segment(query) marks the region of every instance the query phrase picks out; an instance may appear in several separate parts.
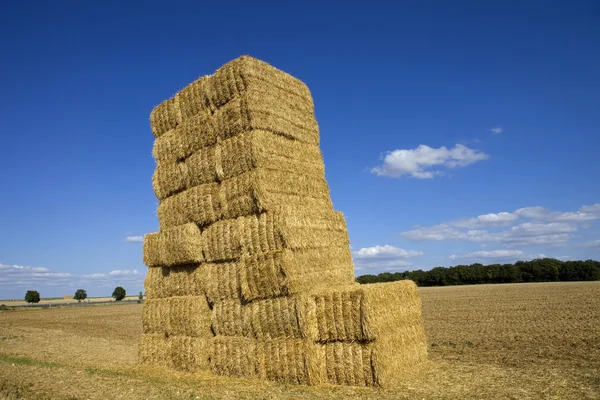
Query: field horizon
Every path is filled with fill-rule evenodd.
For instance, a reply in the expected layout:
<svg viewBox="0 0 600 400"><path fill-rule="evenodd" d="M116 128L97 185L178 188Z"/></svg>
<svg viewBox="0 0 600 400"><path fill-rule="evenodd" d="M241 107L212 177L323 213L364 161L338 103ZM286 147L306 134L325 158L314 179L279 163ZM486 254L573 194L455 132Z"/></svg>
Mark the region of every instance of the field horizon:
<svg viewBox="0 0 600 400"><path fill-rule="evenodd" d="M42 310L0 312L0 399L255 399L304 398L451 399L507 399L596 399L600 397L600 282L548 283L473 285L419 288L428 342L429 361L422 374L404 381L401 387L380 389L331 386L316 387L281 385L271 382L217 377L207 372L191 374L137 365L137 341L141 332L141 305L80 307L70 307Z"/></svg>

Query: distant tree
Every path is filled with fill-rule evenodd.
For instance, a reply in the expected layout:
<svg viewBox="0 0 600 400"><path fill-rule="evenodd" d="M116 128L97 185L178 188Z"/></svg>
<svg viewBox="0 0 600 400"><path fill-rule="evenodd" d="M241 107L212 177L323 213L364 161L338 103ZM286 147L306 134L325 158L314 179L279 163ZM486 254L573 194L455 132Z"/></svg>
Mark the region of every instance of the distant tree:
<svg viewBox="0 0 600 400"><path fill-rule="evenodd" d="M40 300L40 295L38 291L32 290L28 290L26 293L24 300L29 303L38 303Z"/></svg>
<svg viewBox="0 0 600 400"><path fill-rule="evenodd" d="M115 298L116 301L120 301L126 297L126 290L122 287L119 286L115 288L112 294L112 297Z"/></svg>
<svg viewBox="0 0 600 400"><path fill-rule="evenodd" d="M143 292L140 291L139 294L139 298L138 296L139 300L143 300Z"/></svg>
<svg viewBox="0 0 600 400"><path fill-rule="evenodd" d="M78 289L75 293L73 297L76 301L77 299L79 303L81 300L85 300L87 297L87 292L83 289Z"/></svg>

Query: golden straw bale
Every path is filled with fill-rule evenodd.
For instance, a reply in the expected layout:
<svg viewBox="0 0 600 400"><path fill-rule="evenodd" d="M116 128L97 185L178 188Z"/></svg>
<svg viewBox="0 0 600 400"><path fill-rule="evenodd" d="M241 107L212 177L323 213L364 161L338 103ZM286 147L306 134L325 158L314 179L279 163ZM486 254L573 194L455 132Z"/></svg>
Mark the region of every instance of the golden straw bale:
<svg viewBox="0 0 600 400"><path fill-rule="evenodd" d="M325 372L326 382L330 384L354 386L377 386L372 365L372 351L370 345L362 344L358 342L332 342L320 346L325 355Z"/></svg>
<svg viewBox="0 0 600 400"><path fill-rule="evenodd" d="M157 138L164 134L164 133L177 127L178 124L181 123L181 115L178 102L173 98L171 98L162 102L152 110L150 116L151 128L155 138Z"/></svg>
<svg viewBox="0 0 600 400"><path fill-rule="evenodd" d="M203 282L205 293L209 301L213 304L221 300L230 299L241 299L241 293L239 277L240 266L239 262L222 262L218 263L207 263L203 265L204 276L203 277Z"/></svg>
<svg viewBox="0 0 600 400"><path fill-rule="evenodd" d="M214 182L218 180L215 155L216 146L202 148L183 161L158 163L152 178L152 184L156 197L161 200L192 187Z"/></svg>
<svg viewBox="0 0 600 400"><path fill-rule="evenodd" d="M245 378L259 378L259 370L257 356L257 344L255 339L249 338L230 336L216 336L211 340L210 353L210 363L211 371L216 375Z"/></svg>
<svg viewBox="0 0 600 400"><path fill-rule="evenodd" d="M221 214L218 183L214 183L197 186L167 198L160 203L158 208L157 213L159 219L160 229L163 230L173 227L190 223L194 223L200 226L204 226L213 222L217 221Z"/></svg>
<svg viewBox="0 0 600 400"><path fill-rule="evenodd" d="M287 338L291 339L300 338L314 339L317 335L315 302L308 296L284 296L270 299L252 302L246 306L248 318L251 326L252 335L258 339L263 340L282 338Z"/></svg>
<svg viewBox="0 0 600 400"><path fill-rule="evenodd" d="M316 177L301 175L279 170L260 168L226 180L221 183L220 194L222 199L221 206L223 217L229 219L273 210L282 205L299 205L324 210L332 210L333 206L331 202L329 188L324 177Z"/></svg>
<svg viewBox="0 0 600 400"><path fill-rule="evenodd" d="M153 299L177 296L199 296L204 294L205 281L207 280L205 266L197 264L169 267L149 267L145 281L146 299Z"/></svg>
<svg viewBox="0 0 600 400"><path fill-rule="evenodd" d="M311 145L319 146L319 127L313 113L297 108L297 104L293 100L282 98L278 92L266 88L250 91L233 100L212 115L200 114L190 118L164 134L155 140L152 152L157 163L174 162L185 159L204 147L215 145L220 140L226 140L247 131L261 130L268 131L281 136Z"/></svg>
<svg viewBox="0 0 600 400"><path fill-rule="evenodd" d="M288 249L244 255L240 261L240 281L242 298L248 301L298 293L307 293L341 285L350 285L355 281L352 257L348 246L328 247L292 250Z"/></svg>
<svg viewBox="0 0 600 400"><path fill-rule="evenodd" d="M210 344L212 339L191 337L187 336L170 336L168 339L168 351L171 362L172 368L179 370L193 372L200 370L208 370L210 367L209 357L210 353Z"/></svg>
<svg viewBox="0 0 600 400"><path fill-rule="evenodd" d="M300 249L330 247L349 247L349 241L345 221L342 214L329 209L318 209L296 206L278 206L273 211L241 218L221 220L209 226L202 232L204 243L205 259L210 262L240 259L243 254L257 254L275 250L290 249Z"/></svg>
<svg viewBox="0 0 600 400"><path fill-rule="evenodd" d="M144 240L144 263L150 267L167 266L196 263L202 262L204 258L202 251L203 247L202 242L202 236L199 227L191 222L187 224L166 229L160 232L145 235Z"/></svg>
<svg viewBox="0 0 600 400"><path fill-rule="evenodd" d="M277 339L273 340L258 340L258 361L260 372L260 376L265 379L289 384L317 385L325 381L325 368L323 352L321 346L309 340L297 339Z"/></svg>
<svg viewBox="0 0 600 400"><path fill-rule="evenodd" d="M145 333L161 333L169 336L174 335L178 335L205 338L211 338L213 335L211 331L211 311L205 296L177 296L162 299L146 300L143 310L142 326Z"/></svg>
<svg viewBox="0 0 600 400"><path fill-rule="evenodd" d="M212 85L210 81L214 78L210 76L202 76L187 86L176 94L175 97L178 101L181 112L182 118L184 121L191 118L196 115L201 114L209 115L214 111L215 107L212 103Z"/></svg>
<svg viewBox="0 0 600 400"><path fill-rule="evenodd" d="M138 359L141 364L155 365L159 366L170 367L172 366L169 354L169 347L168 342L164 334L150 333L145 333L140 336L138 347Z"/></svg>
<svg viewBox="0 0 600 400"><path fill-rule="evenodd" d="M254 130L239 135L212 146L201 148L183 161L159 162L153 175L153 187L157 198L161 200L192 187L221 180L229 179L251 171L258 168L265 168L324 180L324 166L321 152L318 146L310 145L282 137L266 131Z"/></svg>
<svg viewBox="0 0 600 400"><path fill-rule="evenodd" d="M267 87L272 90L278 90L284 92L282 97L291 99L300 107L312 110L314 107L310 91L305 83L289 74L265 62L249 56L242 56L220 67L210 78L212 89L208 91L211 98L211 104L220 107L231 99L239 96L245 92L257 87L260 88Z"/></svg>
<svg viewBox="0 0 600 400"><path fill-rule="evenodd" d="M227 299L216 302L213 306L211 319L212 323L212 329L215 335L220 336L250 336L250 332L249 309L241 304L240 299Z"/></svg>

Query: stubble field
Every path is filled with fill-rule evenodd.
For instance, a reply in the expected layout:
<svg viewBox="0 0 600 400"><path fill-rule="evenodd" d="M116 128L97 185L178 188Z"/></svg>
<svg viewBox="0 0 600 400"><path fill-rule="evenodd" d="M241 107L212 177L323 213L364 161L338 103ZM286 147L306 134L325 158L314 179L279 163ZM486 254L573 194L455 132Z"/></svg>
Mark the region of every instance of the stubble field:
<svg viewBox="0 0 600 400"><path fill-rule="evenodd" d="M422 375L393 390L334 387L303 387L215 377L209 374L187 374L137 366L137 339L141 331L141 305L101 306L25 311L0 311L0 399L108 399L270 399L289 398L464 399L600 399L600 282L581 283L509 284L430 288L421 288L423 312L429 345L429 365Z"/></svg>

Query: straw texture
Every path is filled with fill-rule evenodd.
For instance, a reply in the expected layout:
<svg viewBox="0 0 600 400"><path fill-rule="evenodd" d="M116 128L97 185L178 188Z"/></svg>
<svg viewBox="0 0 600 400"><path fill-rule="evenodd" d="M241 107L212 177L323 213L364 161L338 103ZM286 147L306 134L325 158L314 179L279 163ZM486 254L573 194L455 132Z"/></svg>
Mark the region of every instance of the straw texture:
<svg viewBox="0 0 600 400"><path fill-rule="evenodd" d="M202 249L203 249L201 232L195 224L185 224L185 225L174 227L170 229L166 229L161 232L148 234L144 238L144 261L146 265L150 267L171 266L186 264L198 263L204 260Z"/></svg>
<svg viewBox="0 0 600 400"><path fill-rule="evenodd" d="M163 230L184 224L193 223L199 226L205 226L216 221L221 214L219 191L219 183L213 183L195 187L170 197L160 202L157 212L161 230Z"/></svg>
<svg viewBox="0 0 600 400"><path fill-rule="evenodd" d="M193 264L171 267L150 267L147 272L144 284L147 299L156 299L177 296L200 296L204 294L204 290L207 280L206 265Z"/></svg>
<svg viewBox="0 0 600 400"><path fill-rule="evenodd" d="M249 319L250 315L248 307L242 306L240 300L231 299L227 299L216 302L213 307L211 320L212 324L212 329L215 335L220 336L241 336L250 337L251 335L250 323Z"/></svg>
<svg viewBox="0 0 600 400"><path fill-rule="evenodd" d="M142 364L163 366L166 367L172 367L171 359L170 359L168 342L164 334L149 333L143 333L140 337L138 345L138 361Z"/></svg>
<svg viewBox="0 0 600 400"><path fill-rule="evenodd" d="M202 265L205 273L203 277L205 293L210 303L215 303L221 300L230 299L241 299L240 274L240 262L222 262L220 263L209 263Z"/></svg>
<svg viewBox="0 0 600 400"><path fill-rule="evenodd" d="M279 206L271 212L262 213L258 217L254 215L242 218L223 220L212 225L202 232L204 243L205 257L208 262L238 259L244 254L255 254L284 249L301 249L331 247L349 247L349 240L343 214L329 210L311 209L303 207L283 207Z"/></svg>
<svg viewBox="0 0 600 400"><path fill-rule="evenodd" d="M255 339L239 337L216 336L211 340L210 357L210 367L212 372L216 375L245 378L258 378L260 375L257 357L257 343Z"/></svg>
<svg viewBox="0 0 600 400"><path fill-rule="evenodd" d="M201 148L183 161L171 161L159 162L153 176L153 187L156 195L160 200L189 188L203 184L229 179L251 171L258 168L264 168L297 175L301 175L324 180L324 166L320 149L316 146L309 145L282 137L263 130L253 130L223 141L213 146Z"/></svg>
<svg viewBox="0 0 600 400"><path fill-rule="evenodd" d="M297 108L293 102L282 100L279 91L254 90L245 93L211 115L199 114L187 120L162 135L155 140L153 150L153 156L158 163L171 162L185 159L204 147L215 145L220 140L226 140L246 131L259 130L268 131L281 136L315 146L319 146L319 128L313 114Z"/></svg>
<svg viewBox="0 0 600 400"><path fill-rule="evenodd" d="M158 333L169 336L174 335L178 335L205 338L211 338L213 335L210 328L211 320L211 311L205 296L178 296L162 299L146 300L143 310L142 323L144 333Z"/></svg>
<svg viewBox="0 0 600 400"><path fill-rule="evenodd" d="M376 386L378 385L375 379L375 374L372 363L372 351L369 345L364 345L357 342L333 342L321 346L325 360L325 378L327 383L338 385L363 386Z"/></svg>
<svg viewBox="0 0 600 400"><path fill-rule="evenodd" d="M168 338L168 354L172 367L177 370L192 372L203 370L208 370L210 366L209 356L211 339L191 337L187 336L172 336Z"/></svg>
<svg viewBox="0 0 600 400"><path fill-rule="evenodd" d="M260 376L264 379L290 384L318 385L324 381L324 375L325 371L324 360L320 347L316 344L308 340L296 339L279 339L273 340L258 341L258 364L260 372Z"/></svg>
<svg viewBox="0 0 600 400"><path fill-rule="evenodd" d="M305 292L313 292L340 285L351 285L354 281L354 269L350 250L348 246L315 248L294 250L286 249L245 255L240 262L240 281L242 297L248 301Z"/></svg>

